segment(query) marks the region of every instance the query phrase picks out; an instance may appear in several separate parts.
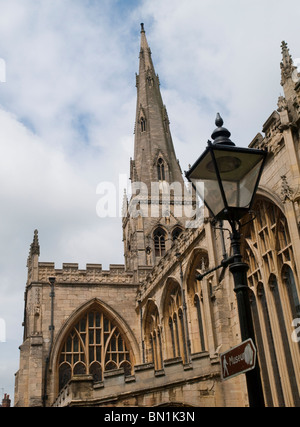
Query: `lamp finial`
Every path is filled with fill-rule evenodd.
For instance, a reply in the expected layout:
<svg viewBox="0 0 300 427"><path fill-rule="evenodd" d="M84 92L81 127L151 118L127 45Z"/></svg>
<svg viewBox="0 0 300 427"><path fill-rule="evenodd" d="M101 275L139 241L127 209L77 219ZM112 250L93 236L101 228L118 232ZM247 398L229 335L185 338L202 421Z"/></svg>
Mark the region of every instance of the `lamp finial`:
<svg viewBox="0 0 300 427"><path fill-rule="evenodd" d="M219 112L217 115L215 123L217 127L214 131L212 135L212 139L214 140L214 144L217 145L226 145L235 146L235 145L230 139L231 134L227 129L223 127L224 122Z"/></svg>
<svg viewBox="0 0 300 427"><path fill-rule="evenodd" d="M222 127L224 123L224 122L220 114L221 113L217 113L217 115L215 123L217 127Z"/></svg>

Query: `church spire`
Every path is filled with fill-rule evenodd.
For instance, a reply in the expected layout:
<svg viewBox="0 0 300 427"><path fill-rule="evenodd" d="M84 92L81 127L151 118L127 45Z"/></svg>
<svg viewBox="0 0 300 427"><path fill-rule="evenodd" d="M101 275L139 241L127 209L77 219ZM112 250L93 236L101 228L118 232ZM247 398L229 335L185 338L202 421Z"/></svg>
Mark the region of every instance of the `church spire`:
<svg viewBox="0 0 300 427"><path fill-rule="evenodd" d="M150 48L147 39L144 24L141 24L140 40L139 73L136 77L137 97L134 150L134 157L131 161L130 168L130 177L132 184L132 197L127 201L124 197L123 227L124 250L126 269L134 271L138 271L140 267L149 267L157 264L162 256L172 247L173 237L183 230L186 220L184 206L184 197L185 187L180 166L176 157L169 126L169 117L161 95L159 78L155 71Z"/></svg>
<svg viewBox="0 0 300 427"><path fill-rule="evenodd" d="M135 146L134 159L131 165L131 180L144 182L150 190L151 183L163 180L170 183L175 182L183 183L182 173L176 157L169 126L169 120L166 108L163 102L160 90L160 84L158 75L156 75L151 52L147 39L144 24L141 24L141 37L139 63L139 74L136 78L137 94L136 122L135 129ZM164 174L159 173L160 169L158 166L162 160Z"/></svg>
<svg viewBox="0 0 300 427"><path fill-rule="evenodd" d="M146 34L143 23L141 23L141 36L140 57L140 73L141 71L141 67L144 69L152 69L154 72L154 69L151 56L151 51L147 41Z"/></svg>

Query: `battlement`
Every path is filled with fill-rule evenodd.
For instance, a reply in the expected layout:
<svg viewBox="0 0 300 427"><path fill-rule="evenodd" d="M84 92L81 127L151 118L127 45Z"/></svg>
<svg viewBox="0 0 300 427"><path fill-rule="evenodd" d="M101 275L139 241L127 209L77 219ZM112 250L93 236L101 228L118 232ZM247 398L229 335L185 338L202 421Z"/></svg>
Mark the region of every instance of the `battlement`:
<svg viewBox="0 0 300 427"><path fill-rule="evenodd" d="M133 273L131 272L125 271L125 265L113 264L109 265L109 270L102 270L102 264L87 264L85 269L79 269L79 265L75 263L64 263L61 269L57 269L54 263L48 263L38 262L38 282L48 282L48 277L55 277L58 284L68 283L83 284L113 283L120 284L133 284Z"/></svg>

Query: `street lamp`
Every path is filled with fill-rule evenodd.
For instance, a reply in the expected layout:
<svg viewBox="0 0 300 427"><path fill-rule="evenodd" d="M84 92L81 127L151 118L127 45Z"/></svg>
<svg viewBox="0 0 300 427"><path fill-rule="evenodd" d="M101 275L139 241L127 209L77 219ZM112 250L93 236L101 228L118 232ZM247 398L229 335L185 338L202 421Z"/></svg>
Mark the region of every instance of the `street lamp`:
<svg viewBox="0 0 300 427"><path fill-rule="evenodd" d="M251 208L263 169L267 153L265 151L238 147L230 140L230 133L227 129L223 127L223 121L218 113L216 121L217 128L212 135L214 142L208 141L208 145L205 151L192 167L186 176L192 182L198 193L214 217L219 220L237 221L247 214ZM198 186L199 182L205 184Z"/></svg>
<svg viewBox="0 0 300 427"><path fill-rule="evenodd" d="M249 290L247 280L247 273L249 266L243 262L240 247L241 238L240 229L240 219L248 213L251 209L267 157L267 151L237 147L230 139L231 134L223 125L223 121L219 113L217 115L216 124L217 128L212 135L214 142L208 141L208 145L205 151L186 174L187 179L191 182L194 188L209 210L212 216L217 220L226 220L230 223L232 231L231 238L232 256L219 267L231 264L229 268L233 275L238 309L242 340L244 341L251 338L255 344L255 337L249 297ZM246 373L247 388L250 406L264 406L264 400L258 362L257 361L255 369Z"/></svg>

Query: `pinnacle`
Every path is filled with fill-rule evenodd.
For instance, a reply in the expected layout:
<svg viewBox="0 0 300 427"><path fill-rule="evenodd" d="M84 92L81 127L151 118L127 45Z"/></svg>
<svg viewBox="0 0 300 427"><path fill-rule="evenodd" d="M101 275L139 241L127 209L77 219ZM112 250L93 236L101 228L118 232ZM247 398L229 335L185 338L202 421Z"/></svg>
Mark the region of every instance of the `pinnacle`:
<svg viewBox="0 0 300 427"><path fill-rule="evenodd" d="M34 233L33 243L31 244L30 249L30 254L31 256L36 255L40 256L40 248L38 236L38 230L35 230Z"/></svg>

